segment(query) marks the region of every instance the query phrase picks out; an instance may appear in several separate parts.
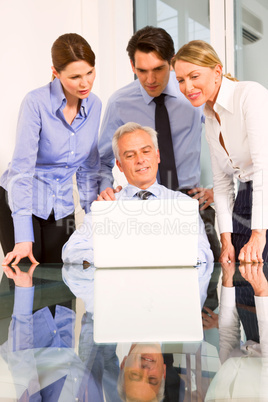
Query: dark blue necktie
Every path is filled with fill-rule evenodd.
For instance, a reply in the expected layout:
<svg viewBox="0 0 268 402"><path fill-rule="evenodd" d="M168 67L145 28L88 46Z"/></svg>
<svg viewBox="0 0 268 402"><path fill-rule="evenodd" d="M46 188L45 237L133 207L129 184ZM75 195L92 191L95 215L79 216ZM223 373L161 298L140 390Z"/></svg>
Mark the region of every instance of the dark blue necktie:
<svg viewBox="0 0 268 402"><path fill-rule="evenodd" d="M175 160L169 118L167 109L165 105L165 94L161 94L161 95L153 99L156 104L155 113L155 128L158 133L158 142L160 154L160 158L159 171L161 184L172 190L178 190L179 185L178 180Z"/></svg>

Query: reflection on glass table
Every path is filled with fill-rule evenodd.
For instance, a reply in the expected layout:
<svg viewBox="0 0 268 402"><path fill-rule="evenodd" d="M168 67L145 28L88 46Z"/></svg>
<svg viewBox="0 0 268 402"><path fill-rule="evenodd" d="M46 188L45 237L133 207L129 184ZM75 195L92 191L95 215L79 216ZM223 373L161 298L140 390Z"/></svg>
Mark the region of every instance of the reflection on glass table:
<svg viewBox="0 0 268 402"><path fill-rule="evenodd" d="M240 399L238 400L268 400L267 380L267 332L268 310L267 266L256 265L223 265L217 264L213 267L199 267L198 272L200 311L203 306L204 328L204 336L201 342L146 342L129 342L97 343L94 339L94 281L96 274L95 268L72 265L49 265L9 267L3 271L0 286L1 304L0 389L0 400L39 401L101 401L116 402L121 400L138 401L208 401ZM14 304L7 337L2 324L6 319L2 306L9 312L11 298ZM179 307L187 309L186 303L178 297ZM148 294L155 283L153 276L148 287ZM137 300L133 301L133 309L140 296L137 288ZM214 324L206 325L210 317ZM162 276L166 275L163 267ZM116 288L111 281L110 286Z"/></svg>
<svg viewBox="0 0 268 402"><path fill-rule="evenodd" d="M211 383L205 401L227 400L254 401L268 400L268 287L267 279L268 275L267 265L263 268L263 264L247 264L239 266L241 277L235 275L236 271L235 264L224 263L222 267L222 284L219 317L219 327L220 343L219 356L222 365ZM242 342L241 331L241 323L245 334L245 338Z"/></svg>

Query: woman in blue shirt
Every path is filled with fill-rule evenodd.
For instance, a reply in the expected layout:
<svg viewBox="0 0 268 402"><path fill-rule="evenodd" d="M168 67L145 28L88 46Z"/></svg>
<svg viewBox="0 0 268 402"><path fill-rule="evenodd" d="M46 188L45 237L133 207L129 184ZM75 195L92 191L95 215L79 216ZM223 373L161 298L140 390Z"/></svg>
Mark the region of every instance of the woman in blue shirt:
<svg viewBox="0 0 268 402"><path fill-rule="evenodd" d="M102 102L91 91L95 76L95 55L87 41L79 35L70 33L60 36L52 46L53 77L50 83L27 94L22 103L18 120L16 145L12 160L0 181L0 241L5 254L4 265L14 261L16 265L22 258L27 257L33 262L61 262L61 249L75 228L74 211L76 206L73 197L73 175L76 174L77 187L79 192L80 203L85 212L89 211L91 202L97 197L97 175L99 168L99 156L97 146L98 132Z"/></svg>

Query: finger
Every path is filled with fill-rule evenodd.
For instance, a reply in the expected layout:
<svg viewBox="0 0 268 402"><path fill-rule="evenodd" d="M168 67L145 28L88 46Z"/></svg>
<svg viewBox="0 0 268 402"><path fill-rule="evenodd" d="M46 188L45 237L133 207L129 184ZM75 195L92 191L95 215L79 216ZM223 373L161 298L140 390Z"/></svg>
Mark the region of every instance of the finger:
<svg viewBox="0 0 268 402"><path fill-rule="evenodd" d="M210 314L214 313L213 312L210 308L204 306L203 309L204 307L204 311L205 310Z"/></svg>
<svg viewBox="0 0 268 402"><path fill-rule="evenodd" d="M15 259L13 263L10 265L14 266L18 264L21 259L21 258L20 254L17 254Z"/></svg>
<svg viewBox="0 0 268 402"><path fill-rule="evenodd" d="M39 264L38 261L37 261L32 253L33 252L31 252L28 257L30 260L32 264Z"/></svg>
<svg viewBox="0 0 268 402"><path fill-rule="evenodd" d="M100 194L97 198L97 201L104 201L104 199Z"/></svg>
<svg viewBox="0 0 268 402"><path fill-rule="evenodd" d="M15 270L16 274L22 273L21 272L20 268L16 265L12 264L12 268Z"/></svg>
<svg viewBox="0 0 268 402"><path fill-rule="evenodd" d="M7 265L12 261L15 257L13 253L14 252L11 252L7 254L2 263L2 265L6 266Z"/></svg>
<svg viewBox="0 0 268 402"><path fill-rule="evenodd" d="M116 193L120 192L122 190L122 186L117 186L115 190L113 191Z"/></svg>
<svg viewBox="0 0 268 402"><path fill-rule="evenodd" d="M108 195L106 196L105 200L113 200L111 201L115 200L115 194L114 196L115 190L112 189L108 189L106 194Z"/></svg>
<svg viewBox="0 0 268 402"><path fill-rule="evenodd" d="M262 263L263 263L262 252L259 250L257 250L256 255L257 262Z"/></svg>
<svg viewBox="0 0 268 402"><path fill-rule="evenodd" d="M103 198L98 200L106 201L110 201L115 199L114 193L112 189L110 190L112 191L106 191L106 190L102 192L101 193L99 197L98 198L100 197Z"/></svg>
<svg viewBox="0 0 268 402"><path fill-rule="evenodd" d="M241 249L238 257L239 261L244 262L245 262L245 254L244 249Z"/></svg>
<svg viewBox="0 0 268 402"><path fill-rule="evenodd" d="M216 318L217 314L213 312L210 308L206 307L204 307L207 311L211 317L212 319Z"/></svg>
<svg viewBox="0 0 268 402"><path fill-rule="evenodd" d="M14 273L12 269L8 266L4 266L3 269L4 272L7 277L12 279L14 275Z"/></svg>
<svg viewBox="0 0 268 402"><path fill-rule="evenodd" d="M200 205L205 202L206 202L206 200L205 196L200 193L200 195L198 199L199 201L199 205ZM193 198L195 198L194 196Z"/></svg>
<svg viewBox="0 0 268 402"><path fill-rule="evenodd" d="M200 206L200 211L205 210L210 204L210 203L206 201L206 203L205 201L201 207Z"/></svg>
<svg viewBox="0 0 268 402"><path fill-rule="evenodd" d="M228 253L224 253L220 256L219 261L222 264L223 268L228 269L232 266L232 268L235 262L235 261Z"/></svg>
<svg viewBox="0 0 268 402"><path fill-rule="evenodd" d="M195 188L194 188L190 190L186 193L191 194L192 194L200 192L202 189L202 188L197 187Z"/></svg>
<svg viewBox="0 0 268 402"><path fill-rule="evenodd" d="M28 273L32 278L33 274L33 273L35 269L38 264L32 264L28 271Z"/></svg>
<svg viewBox="0 0 268 402"><path fill-rule="evenodd" d="M202 190L201 192L198 192L191 198L199 200L199 204L200 203L204 202L205 198L205 194Z"/></svg>
<svg viewBox="0 0 268 402"><path fill-rule="evenodd" d="M247 263L251 263L251 247L247 247L245 251L245 262Z"/></svg>
<svg viewBox="0 0 268 402"><path fill-rule="evenodd" d="M256 248L252 248L251 255L251 261L256 263L260 260L258 260L257 252Z"/></svg>
<svg viewBox="0 0 268 402"><path fill-rule="evenodd" d="M244 264L240 264L239 269L240 272L242 276L245 275L246 269L246 268Z"/></svg>

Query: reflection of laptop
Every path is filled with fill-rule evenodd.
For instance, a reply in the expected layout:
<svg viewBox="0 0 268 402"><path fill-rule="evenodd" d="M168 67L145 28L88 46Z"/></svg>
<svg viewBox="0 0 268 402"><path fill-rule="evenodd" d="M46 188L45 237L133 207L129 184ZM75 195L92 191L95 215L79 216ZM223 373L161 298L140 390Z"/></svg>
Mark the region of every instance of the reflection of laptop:
<svg viewBox="0 0 268 402"><path fill-rule="evenodd" d="M135 342L197 342L203 340L203 333L201 315L201 310L198 281L198 268L179 268L101 269L95 270L94 287L94 341L100 343Z"/></svg>
<svg viewBox="0 0 268 402"><path fill-rule="evenodd" d="M190 198L183 198L139 201L128 200L93 202L92 207L94 263L97 268L109 267L146 267L177 266L181 265L188 266L194 266L197 262L199 221L198 201Z"/></svg>

